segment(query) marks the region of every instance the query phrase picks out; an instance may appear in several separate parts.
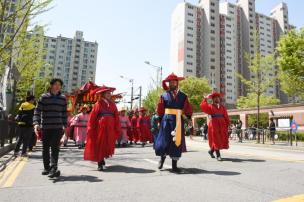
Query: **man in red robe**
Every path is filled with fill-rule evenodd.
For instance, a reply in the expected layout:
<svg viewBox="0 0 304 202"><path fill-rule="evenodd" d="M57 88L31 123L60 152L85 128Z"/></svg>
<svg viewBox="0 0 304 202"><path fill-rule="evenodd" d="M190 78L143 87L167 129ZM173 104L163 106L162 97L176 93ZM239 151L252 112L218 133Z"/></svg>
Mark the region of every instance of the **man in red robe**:
<svg viewBox="0 0 304 202"><path fill-rule="evenodd" d="M137 126L140 139L141 142L143 147L144 147L147 142L152 142L151 127L151 122L150 118L146 113L146 109L142 107L139 112L140 112L140 115L137 122Z"/></svg>
<svg viewBox="0 0 304 202"><path fill-rule="evenodd" d="M96 92L96 94L101 94L100 100L96 102L89 117L88 124L87 141L84 153L84 160L88 160L98 162L98 170L100 171L104 170L105 164L105 159L110 157L114 154L116 141L121 133L120 121L118 111L116 105L111 98L111 95L115 88L105 87L107 86L102 86L99 91Z"/></svg>
<svg viewBox="0 0 304 202"><path fill-rule="evenodd" d="M131 125L131 127L128 127L127 133L128 135L130 145L132 145L134 140L134 137L132 128L132 124ZM132 116L133 118L134 113L135 112L131 110L131 111L128 112L128 116L129 122L132 123Z"/></svg>
<svg viewBox="0 0 304 202"><path fill-rule="evenodd" d="M136 109L133 116L131 120L131 128L132 130L134 143L137 144L139 141L139 134L137 128L137 124L139 116L139 114L138 109Z"/></svg>
<svg viewBox="0 0 304 202"><path fill-rule="evenodd" d="M229 147L228 132L228 127L230 123L229 117L226 109L224 105L221 104L221 100L222 94L215 92L207 96L207 98L204 98L200 105L201 110L205 113L209 115L210 115L211 119L209 120L208 127L208 137L210 149L208 152L210 154L211 158L215 158L214 154L214 150L216 152L217 160L219 161L223 160L221 159L220 150L223 149L228 149ZM212 100L212 104L208 104L208 100Z"/></svg>

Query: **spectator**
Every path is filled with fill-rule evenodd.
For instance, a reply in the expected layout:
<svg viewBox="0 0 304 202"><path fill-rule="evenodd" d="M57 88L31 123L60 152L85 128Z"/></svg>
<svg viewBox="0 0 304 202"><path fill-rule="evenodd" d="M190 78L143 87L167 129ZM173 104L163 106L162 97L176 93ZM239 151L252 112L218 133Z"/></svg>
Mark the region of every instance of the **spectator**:
<svg viewBox="0 0 304 202"><path fill-rule="evenodd" d="M61 139L67 126L67 102L65 96L61 93L61 89L63 85L63 81L60 79L52 79L50 82L50 86L49 91L41 96L39 100L34 114L34 118L35 132L38 133L38 131L42 130L43 161L44 165L44 170L41 175L49 175L49 177L56 177L60 175L60 171L58 169L58 160L60 144ZM51 163L50 160L50 147L51 149Z"/></svg>
<svg viewBox="0 0 304 202"><path fill-rule="evenodd" d="M240 143L241 141L242 143L242 122L239 118L237 121L236 128L236 132Z"/></svg>
<svg viewBox="0 0 304 202"><path fill-rule="evenodd" d="M19 109L16 119L19 128L18 131L18 137L14 153L15 156L18 156L19 151L22 143L22 151L21 155L24 157L27 156L27 147L29 146L30 140L32 136L33 130L33 118L35 106L34 104L35 98L31 95L26 98L26 102L22 103Z"/></svg>
<svg viewBox="0 0 304 202"><path fill-rule="evenodd" d="M276 126L274 122L273 118L270 118L270 122L269 126L270 136L273 143L274 144L275 144L275 140Z"/></svg>
<svg viewBox="0 0 304 202"><path fill-rule="evenodd" d="M209 124L205 123L204 122L203 129L204 140L208 140L208 125Z"/></svg>

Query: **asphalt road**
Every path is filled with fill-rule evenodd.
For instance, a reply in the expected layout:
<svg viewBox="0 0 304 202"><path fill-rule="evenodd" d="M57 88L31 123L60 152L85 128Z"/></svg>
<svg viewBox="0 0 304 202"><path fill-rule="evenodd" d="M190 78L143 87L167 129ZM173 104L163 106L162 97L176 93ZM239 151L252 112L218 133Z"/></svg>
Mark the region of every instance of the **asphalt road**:
<svg viewBox="0 0 304 202"><path fill-rule="evenodd" d="M171 160L167 159L163 170L159 171L157 167L158 159L155 155L151 146L143 148L139 146L117 149L115 156L107 161L107 169L103 172L98 172L96 163L83 161L83 151L71 145L61 151L59 168L63 174L59 179L51 179L41 175L42 163L40 147L27 158L19 158L9 164L5 171L0 173L0 201L20 201L25 202L58 201L107 201L111 202L120 201L142 202L143 201L171 202L183 201L187 202L206 201L218 202L271 201L298 195L299 201L304 200L304 177L304 151L294 151L290 150L236 145L232 145L230 150L222 152L223 162L218 162L207 155L207 144L199 141L194 141L187 139L188 150L179 162L179 166L183 168L183 174L175 174L170 172ZM290 198L284 201L291 201Z"/></svg>

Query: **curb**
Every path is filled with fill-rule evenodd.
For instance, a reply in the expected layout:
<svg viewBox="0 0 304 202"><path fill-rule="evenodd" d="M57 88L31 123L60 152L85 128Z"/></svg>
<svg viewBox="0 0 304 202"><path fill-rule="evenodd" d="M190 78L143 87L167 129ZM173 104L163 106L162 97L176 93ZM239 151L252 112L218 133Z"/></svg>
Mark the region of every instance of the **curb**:
<svg viewBox="0 0 304 202"><path fill-rule="evenodd" d="M8 153L15 148L16 144L17 143L14 143L6 145L4 147L0 148L0 158L6 154Z"/></svg>
<svg viewBox="0 0 304 202"><path fill-rule="evenodd" d="M230 140L229 144L231 145L242 146L246 146L258 148L275 149L280 149L294 151L304 151L304 147L302 146L291 146L285 145L287 146L281 145L273 145L265 144L259 143L261 144L255 143L246 143L242 142L244 143L231 142ZM188 143L189 142L204 143L208 143L208 141L206 142L200 141L202 140L197 140L197 138L192 138L194 139L187 138Z"/></svg>

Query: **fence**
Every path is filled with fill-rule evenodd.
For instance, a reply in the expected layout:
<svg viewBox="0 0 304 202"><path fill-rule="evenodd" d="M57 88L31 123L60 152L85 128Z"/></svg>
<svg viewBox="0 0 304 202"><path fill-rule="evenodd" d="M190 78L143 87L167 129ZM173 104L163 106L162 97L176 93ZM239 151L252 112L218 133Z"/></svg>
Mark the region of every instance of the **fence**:
<svg viewBox="0 0 304 202"><path fill-rule="evenodd" d="M0 150L3 147L7 144L11 144L13 143L13 139L16 138L17 134L17 124L13 121L4 120L0 120Z"/></svg>
<svg viewBox="0 0 304 202"><path fill-rule="evenodd" d="M256 142L264 144L267 143L272 143L273 141L276 143L293 146L293 145L300 146L304 146L303 142L300 143L300 141L303 141L303 134L301 135L296 133L292 133L291 129L289 128L277 128L275 133L271 133L268 129L246 128L248 129L231 129L228 131L230 140L235 140L240 142L244 141L249 142ZM196 129L195 132L196 135L203 135L201 130Z"/></svg>

